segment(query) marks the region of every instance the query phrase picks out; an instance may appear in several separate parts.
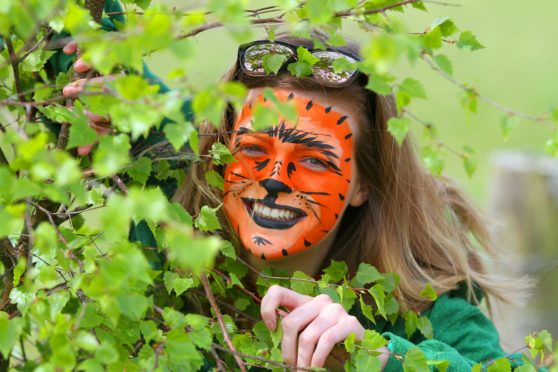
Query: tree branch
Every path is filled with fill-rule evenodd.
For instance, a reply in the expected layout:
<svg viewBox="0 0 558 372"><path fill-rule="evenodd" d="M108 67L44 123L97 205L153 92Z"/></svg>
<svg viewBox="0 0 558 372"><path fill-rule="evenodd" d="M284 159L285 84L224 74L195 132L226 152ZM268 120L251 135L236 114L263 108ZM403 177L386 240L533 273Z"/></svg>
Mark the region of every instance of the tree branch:
<svg viewBox="0 0 558 372"><path fill-rule="evenodd" d="M241 372L246 372L246 369L244 363L237 353L237 352L231 340L226 327L223 317L214 297L211 287L206 275L203 272L200 276L200 281L201 281L211 306L215 313L224 337L225 341L233 355L236 362Z"/></svg>
<svg viewBox="0 0 558 372"><path fill-rule="evenodd" d="M25 98L22 92L23 92L20 75L19 74L19 70L18 65L19 63L18 58L14 50L13 45L9 36L4 38L8 51L13 72L15 85L17 94L20 101L25 101Z"/></svg>

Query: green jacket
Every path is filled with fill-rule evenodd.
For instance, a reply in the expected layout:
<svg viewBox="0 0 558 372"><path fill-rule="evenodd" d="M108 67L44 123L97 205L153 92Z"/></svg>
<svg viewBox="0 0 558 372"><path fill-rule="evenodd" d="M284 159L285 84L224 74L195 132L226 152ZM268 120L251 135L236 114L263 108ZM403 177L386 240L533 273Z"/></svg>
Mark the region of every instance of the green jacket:
<svg viewBox="0 0 558 372"><path fill-rule="evenodd" d="M498 333L491 320L486 317L478 307L468 302L465 298L463 290L457 290L445 294L439 297L430 308L421 314L430 320L433 330L433 339L426 339L418 330L409 339L406 335L404 320L400 317L394 325L380 318L375 325L363 316L356 314L364 328L372 329L382 334L389 342L388 347L393 354L403 356L411 348L417 346L422 350L428 360L449 360L449 371L470 371L472 366L480 362L487 366L492 360L507 356L513 368L522 364L522 353L506 354L501 348ZM403 371L402 362L391 355L384 371Z"/></svg>
<svg viewBox="0 0 558 372"><path fill-rule="evenodd" d="M515 354L507 355L502 349L499 342L499 336L493 324L481 311L478 307L468 302L465 298L462 291L453 291L439 297L422 315L428 317L432 325L434 337L428 340L418 331L408 338L405 331L404 320L400 318L394 325L382 319L373 324L358 311L354 312L365 328L372 329L380 333L389 340L388 347L393 354L404 356L410 348L417 346L424 352L428 360L449 360L449 371L470 371L472 366L479 362L488 363L492 360L507 356L513 367L522 364L522 354ZM156 243L151 231L145 223L140 223L132 227L130 239L139 242L144 245L154 247ZM53 72L67 71L73 62L74 57L65 55L60 50L48 61ZM390 372L403 370L402 363L396 358L391 356L384 370ZM115 30L113 21L124 22L123 16L117 16L110 19L103 19L103 27L111 32ZM156 143L162 136L161 130L152 132L148 139L141 140L142 145ZM169 89L146 68L144 76L160 86L163 92ZM117 12L121 10L120 6L116 0L107 0L105 12ZM192 113L189 101L186 101L183 110L186 117L191 119ZM176 185L162 187L169 197L173 194Z"/></svg>

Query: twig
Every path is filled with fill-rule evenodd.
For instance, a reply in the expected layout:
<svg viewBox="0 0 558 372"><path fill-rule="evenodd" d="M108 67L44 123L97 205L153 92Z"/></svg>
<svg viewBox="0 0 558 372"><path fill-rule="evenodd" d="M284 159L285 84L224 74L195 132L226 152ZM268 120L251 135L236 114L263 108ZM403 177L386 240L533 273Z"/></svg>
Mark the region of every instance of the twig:
<svg viewBox="0 0 558 372"><path fill-rule="evenodd" d="M54 30L50 29L49 29L42 38L38 41L30 48L26 51L25 50L25 45L23 48L24 54L19 57L18 59L18 63L20 63L32 53L46 40L54 33Z"/></svg>
<svg viewBox="0 0 558 372"><path fill-rule="evenodd" d="M499 110L511 116L515 116L522 119L539 123L547 124L551 128L553 127L548 123L549 117L545 115L538 116L516 111L479 93L465 84L457 80L442 70L423 52L422 58L431 68L441 76L464 91L470 92L480 99Z"/></svg>
<svg viewBox="0 0 558 372"><path fill-rule="evenodd" d="M225 366L226 368L226 366L222 359L221 359L216 351L214 346L212 345L210 350L216 362L218 371L225 372L226 372Z"/></svg>
<svg viewBox="0 0 558 372"><path fill-rule="evenodd" d="M200 33L211 29L218 28L223 26L223 22L212 22L194 29L186 34L180 35L176 38L179 40L185 39L196 35ZM251 21L252 25L278 24L284 23L283 17L270 17L268 18L256 19Z"/></svg>
<svg viewBox="0 0 558 372"><path fill-rule="evenodd" d="M246 369L242 360L239 356L231 340L226 327L223 317L214 297L211 287L206 275L203 272L200 276L200 281L201 281L211 306L215 313L217 318L225 340L230 350L233 354L239 368L241 372L246 372Z"/></svg>
<svg viewBox="0 0 558 372"><path fill-rule="evenodd" d="M9 36L4 38L8 51L13 72L16 90L19 100L23 102L25 99L23 93L21 81L18 68L18 58L14 50L13 45Z"/></svg>
<svg viewBox="0 0 558 372"><path fill-rule="evenodd" d="M115 174L116 175L112 175L111 178L117 187L126 195L128 194L128 188L119 176Z"/></svg>
<svg viewBox="0 0 558 372"><path fill-rule="evenodd" d="M232 351L220 345L213 343L212 346L219 350L230 353L236 356L244 358L249 359L257 360L277 367L286 369L290 370L294 367L282 363L265 358L260 356L247 354L236 351ZM314 371L314 368L297 367L297 371Z"/></svg>

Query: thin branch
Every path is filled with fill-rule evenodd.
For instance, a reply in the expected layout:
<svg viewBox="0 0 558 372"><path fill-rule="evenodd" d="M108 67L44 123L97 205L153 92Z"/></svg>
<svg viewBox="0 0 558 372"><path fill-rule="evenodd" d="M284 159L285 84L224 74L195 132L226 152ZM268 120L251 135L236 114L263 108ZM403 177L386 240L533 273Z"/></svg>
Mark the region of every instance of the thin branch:
<svg viewBox="0 0 558 372"><path fill-rule="evenodd" d="M256 360L260 361L264 363L267 363L273 366L290 370L294 367L282 363L265 358L260 356L247 354L236 351L232 351L220 345L213 343L212 346L219 350L230 353L237 357ZM297 371L316 371L313 368L297 367Z"/></svg>
<svg viewBox="0 0 558 372"><path fill-rule="evenodd" d="M490 98L479 93L475 90L463 83L459 81L439 68L424 52L422 58L432 69L445 79L458 87L464 91L469 92L485 102L508 115L517 117L526 120L545 124L552 128L551 124L545 123L549 120L549 116L545 115L538 116L525 113L514 110Z"/></svg>
<svg viewBox="0 0 558 372"><path fill-rule="evenodd" d="M232 342L228 333L227 328L220 310L217 304L214 296L209 282L206 275L203 272L200 276L200 281L202 282L204 289L209 301L211 306L215 313L217 318L225 340L230 350L233 354L239 368L241 372L246 372L246 369L242 360L239 356Z"/></svg>
<svg viewBox="0 0 558 372"><path fill-rule="evenodd" d="M13 45L9 36L4 38L8 51L13 72L15 85L17 94L20 101L26 100L22 92L23 92L21 80L19 73L18 64L18 58L14 50Z"/></svg>
<svg viewBox="0 0 558 372"><path fill-rule="evenodd" d="M219 356L215 349L216 348L212 345L210 350L215 360L216 364L217 370L222 372L226 372L226 365L223 361Z"/></svg>
<svg viewBox="0 0 558 372"><path fill-rule="evenodd" d="M111 178L117 187L126 195L128 194L128 188L119 176L115 174L116 175L112 175Z"/></svg>
<svg viewBox="0 0 558 372"><path fill-rule="evenodd" d="M23 53L18 59L18 63L20 63L36 50L38 49L38 47L54 33L54 30L50 29L49 29L42 38L38 41L26 51L25 52L26 47L24 45L23 49L22 47Z"/></svg>
<svg viewBox="0 0 558 372"><path fill-rule="evenodd" d="M185 39L196 35L202 32L212 29L218 28L223 26L223 22L212 22L194 29L186 34L180 35L176 38L179 40ZM278 24L284 23L283 17L270 17L268 18L256 19L251 21L252 25Z"/></svg>

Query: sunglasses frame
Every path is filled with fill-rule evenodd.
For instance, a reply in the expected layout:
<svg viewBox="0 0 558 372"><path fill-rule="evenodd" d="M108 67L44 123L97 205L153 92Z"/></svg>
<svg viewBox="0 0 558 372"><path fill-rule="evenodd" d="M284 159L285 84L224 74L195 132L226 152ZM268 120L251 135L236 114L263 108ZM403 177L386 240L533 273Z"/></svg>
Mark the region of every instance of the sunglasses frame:
<svg viewBox="0 0 558 372"><path fill-rule="evenodd" d="M263 44L274 44L289 48L293 54L285 60L277 72L285 71L290 63L297 61L297 47L302 46L312 54L315 52L322 52L327 51L336 53L340 55L348 57L358 62L362 61L361 57L355 55L351 53L332 48L320 49L310 48L303 45L295 45L282 41L261 40L257 40L248 43L242 44L238 47L237 62L238 67L245 73L250 76L267 76L272 74L262 73L257 73L247 70L244 65L246 51L251 47ZM348 80L342 83L335 83L314 75L309 75L323 84L332 87L344 87L349 85L355 81L358 77L362 75L362 73L357 67Z"/></svg>

